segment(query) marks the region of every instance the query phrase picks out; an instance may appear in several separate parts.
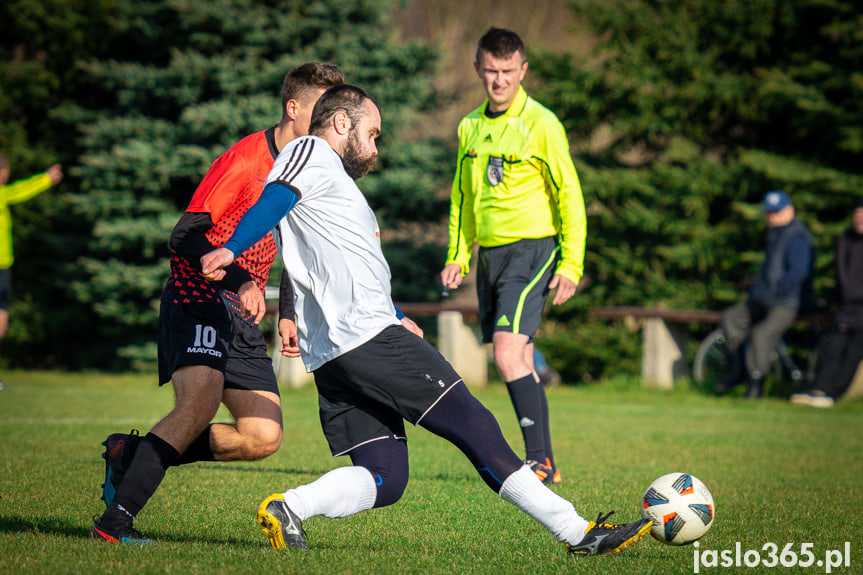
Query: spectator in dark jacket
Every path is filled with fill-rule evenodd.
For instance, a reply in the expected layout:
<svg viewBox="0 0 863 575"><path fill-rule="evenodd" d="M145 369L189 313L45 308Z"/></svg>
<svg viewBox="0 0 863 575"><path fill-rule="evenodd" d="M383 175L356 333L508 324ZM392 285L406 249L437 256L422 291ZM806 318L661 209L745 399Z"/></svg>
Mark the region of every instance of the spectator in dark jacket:
<svg viewBox="0 0 863 575"><path fill-rule="evenodd" d="M863 357L863 197L855 203L852 226L839 236L836 243L835 267L836 271L837 306L832 329L819 343L820 364L812 390L792 395L791 399L793 403L825 408L832 407L834 400L842 396L851 384Z"/></svg>
<svg viewBox="0 0 863 575"><path fill-rule="evenodd" d="M765 372L770 368L774 347L800 312L809 312L814 308L813 275L814 251L812 237L803 223L796 218L795 209L788 194L776 189L764 195L763 207L768 233L764 259L755 282L746 300L723 311L721 324L726 336L726 350L729 356L729 371L716 386L716 393L723 394L738 384L744 374L748 385L747 398L761 397Z"/></svg>

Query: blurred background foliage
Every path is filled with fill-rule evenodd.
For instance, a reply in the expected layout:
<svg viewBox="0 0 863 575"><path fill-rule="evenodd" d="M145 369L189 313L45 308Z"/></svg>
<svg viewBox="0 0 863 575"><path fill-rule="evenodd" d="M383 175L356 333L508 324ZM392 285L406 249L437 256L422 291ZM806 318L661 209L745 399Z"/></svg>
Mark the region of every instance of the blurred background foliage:
<svg viewBox="0 0 863 575"><path fill-rule="evenodd" d="M238 138L278 122L281 79L290 68L310 59L338 63L351 81L368 89L382 104L384 125L378 169L360 182L380 220L397 301L439 301L438 275L445 253L447 212L458 120L484 98L472 68L476 40L492 24L520 32L528 47L528 91L558 115L568 131L589 214L586 272L577 297L548 313L536 342L568 383L587 382L615 373L638 373L640 340L630 324L589 320L587 310L600 305L636 305L720 309L739 299L760 260L764 234L758 202L767 189L786 188L817 241L818 295L829 304L833 286L832 241L847 224L854 197L863 193L863 5L835 0L615 0L576 0L541 3L527 15L517 2L322 0L215 0L207 3L184 0L10 0L0 5L0 149L12 160L13 178L24 177L60 160L68 175L60 187L14 208L15 251L14 294L3 362L23 366L114 369L153 368L159 292L167 274L167 236L211 162ZM472 287L454 296L470 301Z"/></svg>

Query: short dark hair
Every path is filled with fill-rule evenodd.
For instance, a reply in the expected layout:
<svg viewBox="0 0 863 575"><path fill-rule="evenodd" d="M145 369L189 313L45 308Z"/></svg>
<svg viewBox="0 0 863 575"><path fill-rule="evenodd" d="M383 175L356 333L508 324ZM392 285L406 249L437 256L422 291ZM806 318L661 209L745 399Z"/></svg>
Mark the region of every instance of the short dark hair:
<svg viewBox="0 0 863 575"><path fill-rule="evenodd" d="M364 105L367 100L373 102L380 112L380 107L373 97L364 90L356 86L348 84L343 84L327 89L314 106L309 127L309 135L321 135L327 128L332 117L340 111L345 112L354 127L358 124L364 112Z"/></svg>
<svg viewBox="0 0 863 575"><path fill-rule="evenodd" d="M476 62L480 61L482 52L488 53L496 58L503 59L508 58L518 51L526 60L526 54L524 45L518 34L510 30L492 27L479 40L476 53Z"/></svg>
<svg viewBox="0 0 863 575"><path fill-rule="evenodd" d="M345 75L337 65L315 62L309 62L296 67L289 71L284 78L281 96L282 102L282 111L284 116L288 100L301 100L311 91L320 89L325 90L331 87L345 82Z"/></svg>

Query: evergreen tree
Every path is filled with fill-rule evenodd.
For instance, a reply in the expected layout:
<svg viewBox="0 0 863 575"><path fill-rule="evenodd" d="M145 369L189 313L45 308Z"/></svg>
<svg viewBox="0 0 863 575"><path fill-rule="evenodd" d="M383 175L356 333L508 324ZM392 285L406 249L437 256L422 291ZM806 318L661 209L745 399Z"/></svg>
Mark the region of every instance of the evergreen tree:
<svg viewBox="0 0 863 575"><path fill-rule="evenodd" d="M64 110L64 117L76 123L83 151L74 172L81 190L71 203L70 214L89 228L88 246L74 263L80 274L72 286L78 303L93 314L87 337L79 347L83 364L122 367L126 359L138 363L154 358L158 297L168 272L169 233L213 159L241 137L276 124L280 117L281 80L289 69L311 59L339 64L350 82L363 87L378 99L383 111L380 169L359 181L386 228L397 219L423 219L427 210L443 213L433 196L436 174L435 153L428 143L408 140L418 115L436 104L429 78L434 66L433 52L421 43L398 43L390 30L388 2L329 0L311 2L295 0L224 0L194 3L166 0L145 3L119 0L104 38L112 57L89 62L82 69L88 87L82 105Z"/></svg>
<svg viewBox="0 0 863 575"><path fill-rule="evenodd" d="M759 202L764 192L781 187L793 195L798 214L814 233L817 245L817 288L822 296L830 295L833 238L846 225L854 196L863 193L863 167L859 161L863 140L860 25L863 21L863 5L838 1L711 0L643 0L628 2L576 0L571 5L598 42L588 57L547 55L532 60L532 70L542 80L538 98L559 114L569 132L590 215L586 275L579 297L552 315L572 329L549 335L558 347L569 345L571 364L564 367L570 377L598 376L621 369L613 351L579 344L610 339L605 326L584 320L588 308L604 304L722 309L740 298L763 253L764 230Z"/></svg>
<svg viewBox="0 0 863 575"><path fill-rule="evenodd" d="M66 288L79 274L69 263L84 249L83 231L70 217L65 194L74 187L67 172L74 161L75 140L70 129L51 117L69 100L81 93L80 73L76 64L81 58L92 58L101 48L100 40L111 4L110 0L10 0L0 4L0 142L0 150L10 159L13 180L41 172L54 162L63 163L67 176L61 186L12 208L15 258L9 330L4 341L3 362L45 368L74 358L74 344L87 321L86 311L77 306Z"/></svg>

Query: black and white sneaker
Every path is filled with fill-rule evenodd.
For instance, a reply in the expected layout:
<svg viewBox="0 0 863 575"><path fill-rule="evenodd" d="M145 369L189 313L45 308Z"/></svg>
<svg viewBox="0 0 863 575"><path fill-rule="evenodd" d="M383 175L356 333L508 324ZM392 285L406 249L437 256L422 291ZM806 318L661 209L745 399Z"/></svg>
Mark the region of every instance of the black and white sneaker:
<svg viewBox="0 0 863 575"><path fill-rule="evenodd" d="M268 497L260 504L257 514L257 522L269 540L271 545L275 549L292 549L307 550L306 535L302 526L302 522L286 503L282 494L278 493Z"/></svg>
<svg viewBox="0 0 863 575"><path fill-rule="evenodd" d="M812 407L825 408L831 408L834 404L834 399L821 390L813 389L805 392L793 394L790 399L791 403L802 405L808 405Z"/></svg>
<svg viewBox="0 0 863 575"><path fill-rule="evenodd" d="M604 516L600 514L595 522L590 522L583 539L576 545L566 544L567 554L579 556L605 556L618 553L628 548L636 543L648 533L652 524L650 520L646 519L624 524L610 524L605 521L615 512L613 511Z"/></svg>

